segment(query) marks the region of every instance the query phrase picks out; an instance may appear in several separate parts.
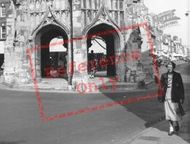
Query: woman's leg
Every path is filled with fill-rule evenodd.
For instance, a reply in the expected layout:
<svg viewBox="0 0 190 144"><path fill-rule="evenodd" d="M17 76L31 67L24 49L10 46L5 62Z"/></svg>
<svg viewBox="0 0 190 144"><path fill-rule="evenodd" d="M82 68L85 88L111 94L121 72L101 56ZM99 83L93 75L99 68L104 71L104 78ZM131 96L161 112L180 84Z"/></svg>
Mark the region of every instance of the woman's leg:
<svg viewBox="0 0 190 144"><path fill-rule="evenodd" d="M175 131L178 132L179 130L179 122L177 121L175 121Z"/></svg>
<svg viewBox="0 0 190 144"><path fill-rule="evenodd" d="M173 132L174 131L173 122L174 121L169 120L169 124L170 128L169 127L169 132Z"/></svg>
<svg viewBox="0 0 190 144"><path fill-rule="evenodd" d="M173 121L169 120L169 130L168 135L171 136L175 133L174 132Z"/></svg>

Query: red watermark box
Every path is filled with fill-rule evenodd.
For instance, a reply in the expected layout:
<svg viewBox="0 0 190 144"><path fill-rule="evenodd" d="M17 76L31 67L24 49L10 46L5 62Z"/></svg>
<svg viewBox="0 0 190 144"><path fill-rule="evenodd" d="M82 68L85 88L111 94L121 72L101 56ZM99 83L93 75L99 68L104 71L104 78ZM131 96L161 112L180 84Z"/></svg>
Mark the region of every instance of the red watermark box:
<svg viewBox="0 0 190 144"><path fill-rule="evenodd" d="M35 92L37 100L39 110L40 118L45 122L56 120L62 118L67 118L73 116L79 115L80 114L94 112L100 110L106 109L114 106L121 105L125 105L139 102L156 98L157 96L158 98L158 92L152 93L148 95L138 97L130 98L126 100L121 100L121 101L105 103L94 106L91 106L80 109L76 109L75 111L70 111L60 114L58 114L50 116L46 115L46 114L40 93L39 86L38 88L38 83L35 77L35 70L32 58L32 53L37 50L39 49L37 48L28 48L27 51L28 58L29 58L31 74L34 85ZM151 55L153 59L153 64L154 74L158 79L159 77L159 72L158 67L156 61L156 56L153 54L154 50L154 44L151 35L150 27L147 22L139 24L138 24L126 27L120 28L120 31L125 31L135 29L139 27L139 28L143 28L146 32L147 39L149 40L149 47ZM71 40L66 41L69 42L76 40L80 40L88 38L88 35L87 37L83 37L75 38ZM99 35L108 35L113 32L116 32L114 31L109 31L107 32L103 32L97 34ZM160 80L158 80L158 87L160 87ZM56 43L55 45L59 44L60 43Z"/></svg>

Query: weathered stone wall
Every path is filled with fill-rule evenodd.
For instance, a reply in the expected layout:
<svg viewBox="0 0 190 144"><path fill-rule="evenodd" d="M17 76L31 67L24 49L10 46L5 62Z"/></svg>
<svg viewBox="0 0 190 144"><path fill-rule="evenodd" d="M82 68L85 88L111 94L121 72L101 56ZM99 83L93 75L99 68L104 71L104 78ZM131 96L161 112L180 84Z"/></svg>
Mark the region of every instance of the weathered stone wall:
<svg viewBox="0 0 190 144"><path fill-rule="evenodd" d="M39 0L25 0L20 2L20 6L17 6L12 3L13 15L9 19L7 26L11 27L10 33L7 40L7 44L5 52L6 53L5 60L5 71L4 73L6 82L9 82L14 79L17 82L29 82L31 79L30 67L28 58L26 52L26 48L33 48L32 58L36 77L40 77L40 58L39 53L35 52L39 50L35 50L36 44L40 44L40 34L41 29L50 24L55 25L65 30L68 35L69 40L71 38L70 29L71 24L70 21L70 9L69 4L67 0L55 0L51 1ZM73 25L73 38L82 37L82 39L73 41L74 69L74 74L73 81L80 81L81 78L85 78L88 80L87 68L82 74L78 69L80 64L87 63L87 58L88 54L87 49L87 34L89 30L101 24L104 24L111 27L115 30L115 55L120 57L127 53L138 50L139 51L140 47L138 42L133 40L139 34L134 34L134 30L126 30L122 29L134 24L127 9L128 4L124 1L120 0L74 0L72 4L73 10L73 19L72 17ZM116 66L116 74L120 77L120 81L125 81L126 72L127 66L131 67L131 68L135 67L136 63L137 62L132 61L119 63ZM69 41L68 52L69 52L68 61L68 65L70 65L70 58L71 54L70 47L71 45ZM39 33L38 37L35 36Z"/></svg>

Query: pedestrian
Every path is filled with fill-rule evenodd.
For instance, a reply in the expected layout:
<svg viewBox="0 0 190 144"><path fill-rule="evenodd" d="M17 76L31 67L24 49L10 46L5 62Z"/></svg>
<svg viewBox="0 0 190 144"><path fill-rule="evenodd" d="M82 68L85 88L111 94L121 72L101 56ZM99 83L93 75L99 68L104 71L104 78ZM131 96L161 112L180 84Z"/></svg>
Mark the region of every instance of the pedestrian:
<svg viewBox="0 0 190 144"><path fill-rule="evenodd" d="M184 114L183 107L182 109L182 105L184 102L184 88L182 79L181 74L174 71L176 64L172 62L168 62L170 63L166 66L168 70L167 73L162 74L160 84L159 94L161 94L158 98L160 102L164 102L165 117L166 119L169 123L169 130L168 135L170 136L174 134L178 134L179 130L179 122Z"/></svg>
<svg viewBox="0 0 190 144"><path fill-rule="evenodd" d="M90 74L90 78L94 78L95 76L96 71L97 61L95 57L94 51L92 49L91 52L89 55L89 60Z"/></svg>

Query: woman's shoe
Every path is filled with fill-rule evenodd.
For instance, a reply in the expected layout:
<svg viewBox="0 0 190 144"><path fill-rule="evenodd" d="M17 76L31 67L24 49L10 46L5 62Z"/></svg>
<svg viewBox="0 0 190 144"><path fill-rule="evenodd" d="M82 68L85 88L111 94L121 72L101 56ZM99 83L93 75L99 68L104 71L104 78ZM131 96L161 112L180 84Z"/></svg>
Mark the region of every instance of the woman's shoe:
<svg viewBox="0 0 190 144"><path fill-rule="evenodd" d="M174 131L174 134L177 135L180 133L178 131Z"/></svg>
<svg viewBox="0 0 190 144"><path fill-rule="evenodd" d="M169 131L168 134L170 136L171 136L176 132L172 131Z"/></svg>
<svg viewBox="0 0 190 144"><path fill-rule="evenodd" d="M180 130L179 126L175 126L175 131L178 132L179 132L179 128Z"/></svg>

